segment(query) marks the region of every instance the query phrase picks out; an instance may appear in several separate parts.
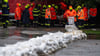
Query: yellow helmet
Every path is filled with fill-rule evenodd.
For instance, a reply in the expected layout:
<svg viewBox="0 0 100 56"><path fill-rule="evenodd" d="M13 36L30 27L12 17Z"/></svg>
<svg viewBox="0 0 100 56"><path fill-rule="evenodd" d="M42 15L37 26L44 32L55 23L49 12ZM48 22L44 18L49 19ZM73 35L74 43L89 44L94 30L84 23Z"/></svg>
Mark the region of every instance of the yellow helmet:
<svg viewBox="0 0 100 56"><path fill-rule="evenodd" d="M73 8L70 4L69 9L70 10L74 9Z"/></svg>
<svg viewBox="0 0 100 56"><path fill-rule="evenodd" d="M48 5L48 8L51 8L51 5Z"/></svg>
<svg viewBox="0 0 100 56"><path fill-rule="evenodd" d="M33 6L32 2L31 5L32 6Z"/></svg>
<svg viewBox="0 0 100 56"><path fill-rule="evenodd" d="M37 5L41 7L41 4L39 4Z"/></svg>
<svg viewBox="0 0 100 56"><path fill-rule="evenodd" d="M81 7L82 6L77 6L77 9L80 9Z"/></svg>
<svg viewBox="0 0 100 56"><path fill-rule="evenodd" d="M25 7L26 8L28 8L27 4Z"/></svg>
<svg viewBox="0 0 100 56"><path fill-rule="evenodd" d="M55 4L52 4L52 6L55 6Z"/></svg>
<svg viewBox="0 0 100 56"><path fill-rule="evenodd" d="M19 5L20 6L21 6L20 2Z"/></svg>
<svg viewBox="0 0 100 56"><path fill-rule="evenodd" d="M8 0L4 0L4 2L8 3Z"/></svg>
<svg viewBox="0 0 100 56"><path fill-rule="evenodd" d="M56 4L55 8L57 9L58 7Z"/></svg>
<svg viewBox="0 0 100 56"><path fill-rule="evenodd" d="M25 5L29 7L30 5L29 4Z"/></svg>
<svg viewBox="0 0 100 56"><path fill-rule="evenodd" d="M47 6L45 5L43 5L43 8Z"/></svg>

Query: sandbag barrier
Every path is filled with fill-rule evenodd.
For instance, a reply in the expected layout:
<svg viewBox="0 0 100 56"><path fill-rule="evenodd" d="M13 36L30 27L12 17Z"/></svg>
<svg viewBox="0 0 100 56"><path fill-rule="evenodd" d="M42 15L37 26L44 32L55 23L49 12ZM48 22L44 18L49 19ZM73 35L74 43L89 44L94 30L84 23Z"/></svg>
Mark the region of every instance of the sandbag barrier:
<svg viewBox="0 0 100 56"><path fill-rule="evenodd" d="M46 34L40 37L38 36L35 38L33 38L27 41L22 42L18 42L15 44L11 45L7 45L4 47L0 47L0 56L39 56L39 54L43 54L48 55L57 50L62 48L66 48L69 43L74 41L77 40L87 39L87 35L86 34L81 31L83 30L74 30L72 31L66 32L64 33L59 31L54 33L47 32L49 33L47 34Z"/></svg>

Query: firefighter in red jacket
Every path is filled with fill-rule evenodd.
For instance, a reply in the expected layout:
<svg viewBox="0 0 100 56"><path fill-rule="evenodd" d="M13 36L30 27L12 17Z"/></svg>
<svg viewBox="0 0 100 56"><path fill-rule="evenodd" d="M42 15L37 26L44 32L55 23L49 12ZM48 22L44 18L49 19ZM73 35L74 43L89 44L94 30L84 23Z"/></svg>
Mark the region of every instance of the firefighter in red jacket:
<svg viewBox="0 0 100 56"><path fill-rule="evenodd" d="M51 21L50 23L51 17L51 10L50 12L51 5L48 5L48 8L46 9L45 16L45 25L46 27L50 27L50 25Z"/></svg>
<svg viewBox="0 0 100 56"><path fill-rule="evenodd" d="M51 26L54 27L54 25L56 22L57 17L56 14L54 7L53 5L50 9L51 13Z"/></svg>
<svg viewBox="0 0 100 56"><path fill-rule="evenodd" d="M20 3L15 4L17 5L16 9L15 10L15 14L16 26L19 27L20 25L20 23L19 23L21 19L21 12L22 12L20 7Z"/></svg>
<svg viewBox="0 0 100 56"><path fill-rule="evenodd" d="M74 24L76 21L76 11L71 7L73 6L69 6L69 10L65 11L64 16L65 19L66 17L68 24L69 25Z"/></svg>
<svg viewBox="0 0 100 56"><path fill-rule="evenodd" d="M87 6L86 8L84 4L82 4L82 5L84 12L85 19L84 22L85 20L84 27L85 28L89 28L87 27L88 25L88 11Z"/></svg>
<svg viewBox="0 0 100 56"><path fill-rule="evenodd" d="M33 16L33 12L32 12L34 8L34 3L32 3L29 9L30 19L30 23L32 27L33 25L33 21L34 17Z"/></svg>
<svg viewBox="0 0 100 56"><path fill-rule="evenodd" d="M95 23L96 21L97 9L98 8L90 8L89 12L90 16L89 22L90 24L88 25L92 28L97 24Z"/></svg>

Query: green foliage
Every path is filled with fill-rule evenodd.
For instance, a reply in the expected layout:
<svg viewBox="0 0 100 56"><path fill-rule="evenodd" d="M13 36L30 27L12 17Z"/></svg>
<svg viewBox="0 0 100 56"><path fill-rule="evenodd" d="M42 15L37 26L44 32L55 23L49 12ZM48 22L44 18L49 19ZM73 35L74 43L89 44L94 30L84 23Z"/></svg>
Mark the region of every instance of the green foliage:
<svg viewBox="0 0 100 56"><path fill-rule="evenodd" d="M96 31L90 30L85 30L83 31L87 34L93 34L100 35L100 31Z"/></svg>

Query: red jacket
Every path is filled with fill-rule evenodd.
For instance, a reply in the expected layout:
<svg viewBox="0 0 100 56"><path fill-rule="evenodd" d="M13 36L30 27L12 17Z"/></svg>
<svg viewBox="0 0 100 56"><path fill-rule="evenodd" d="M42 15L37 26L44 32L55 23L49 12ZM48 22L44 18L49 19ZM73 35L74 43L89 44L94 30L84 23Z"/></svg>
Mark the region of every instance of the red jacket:
<svg viewBox="0 0 100 56"><path fill-rule="evenodd" d="M51 20L56 20L57 16L56 15L55 9L52 7L50 8L51 14Z"/></svg>
<svg viewBox="0 0 100 56"><path fill-rule="evenodd" d="M33 20L34 19L32 11L33 11L33 7L30 7L29 9L30 19Z"/></svg>
<svg viewBox="0 0 100 56"><path fill-rule="evenodd" d="M64 18L69 18L67 17L73 16L74 18L75 23L77 21L75 15L76 17L76 11L74 9L71 11L69 10L65 11L64 16Z"/></svg>
<svg viewBox="0 0 100 56"><path fill-rule="evenodd" d="M17 20L21 20L21 15L22 11L21 13L21 7L20 9L18 2L17 4L17 8L15 10L15 19Z"/></svg>
<svg viewBox="0 0 100 56"><path fill-rule="evenodd" d="M89 14L92 16L96 16L97 14L97 8L92 9L94 8L90 8Z"/></svg>
<svg viewBox="0 0 100 56"><path fill-rule="evenodd" d="M88 9L85 7L83 7L85 19L85 21L89 20L87 19L88 17Z"/></svg>

